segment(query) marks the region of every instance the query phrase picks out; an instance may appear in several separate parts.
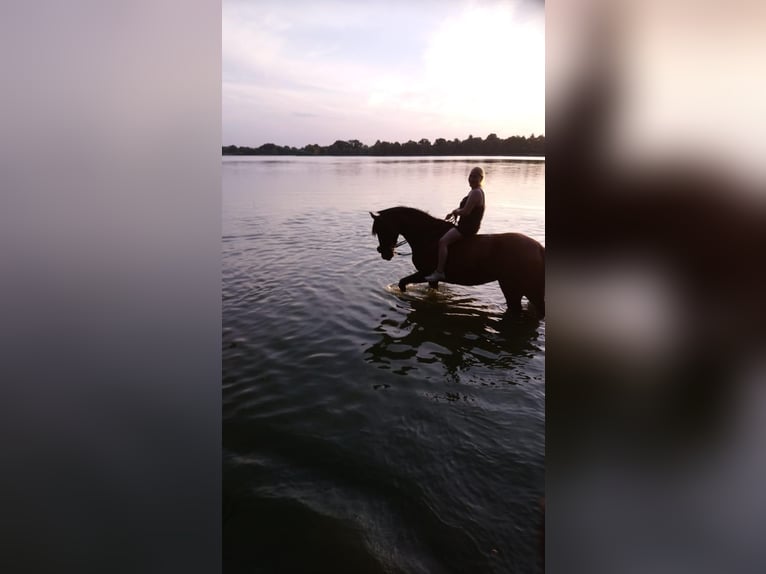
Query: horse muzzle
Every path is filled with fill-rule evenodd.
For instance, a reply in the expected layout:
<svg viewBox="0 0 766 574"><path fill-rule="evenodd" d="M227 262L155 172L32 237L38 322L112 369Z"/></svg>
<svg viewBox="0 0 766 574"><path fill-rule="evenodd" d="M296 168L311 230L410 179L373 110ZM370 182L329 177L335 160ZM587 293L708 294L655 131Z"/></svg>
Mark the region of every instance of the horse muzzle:
<svg viewBox="0 0 766 574"><path fill-rule="evenodd" d="M394 255L394 251L393 248L388 249L384 249L379 246L377 250L381 255L382 258L388 261L392 259Z"/></svg>

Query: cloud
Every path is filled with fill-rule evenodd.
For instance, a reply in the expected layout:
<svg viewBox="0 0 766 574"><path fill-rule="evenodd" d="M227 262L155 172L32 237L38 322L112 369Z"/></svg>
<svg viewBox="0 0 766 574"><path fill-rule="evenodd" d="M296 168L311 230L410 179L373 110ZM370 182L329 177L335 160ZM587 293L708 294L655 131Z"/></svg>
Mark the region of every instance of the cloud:
<svg viewBox="0 0 766 574"><path fill-rule="evenodd" d="M234 121L256 124L273 125L263 117L281 115L284 122L313 119L319 131L319 118L326 118L325 128L329 138L390 139L404 140L425 137L466 137L468 133L496 132L501 135L544 131L544 54L542 9L532 13L532 17L507 2L440 4L441 10L399 2L386 4L333 2L311 3L244 3L227 1L223 8L223 72L224 140L239 130Z"/></svg>

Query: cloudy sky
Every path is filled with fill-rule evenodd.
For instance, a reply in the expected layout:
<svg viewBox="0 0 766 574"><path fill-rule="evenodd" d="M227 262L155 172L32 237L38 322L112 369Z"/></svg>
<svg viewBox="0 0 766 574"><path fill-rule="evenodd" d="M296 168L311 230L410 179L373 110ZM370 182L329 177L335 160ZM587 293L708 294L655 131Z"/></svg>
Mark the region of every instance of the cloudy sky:
<svg viewBox="0 0 766 574"><path fill-rule="evenodd" d="M232 0L223 0L222 37L222 144L258 146L268 142L299 147L311 144L328 145L337 140L358 139L369 146L380 140L405 142L420 139L485 137L492 132L503 138L515 135L544 134L545 68L544 6L539 0Z"/></svg>

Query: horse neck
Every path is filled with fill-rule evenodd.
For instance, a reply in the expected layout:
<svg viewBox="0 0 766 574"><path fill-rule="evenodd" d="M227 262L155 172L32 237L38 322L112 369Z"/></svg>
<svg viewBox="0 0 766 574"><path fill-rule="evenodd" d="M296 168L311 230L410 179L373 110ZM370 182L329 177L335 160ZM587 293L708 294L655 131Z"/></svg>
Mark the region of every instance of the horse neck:
<svg viewBox="0 0 766 574"><path fill-rule="evenodd" d="M407 241L411 246L415 246L419 244L436 240L442 236L451 225L447 222L436 219L424 213L413 211L401 219L399 227L399 232Z"/></svg>

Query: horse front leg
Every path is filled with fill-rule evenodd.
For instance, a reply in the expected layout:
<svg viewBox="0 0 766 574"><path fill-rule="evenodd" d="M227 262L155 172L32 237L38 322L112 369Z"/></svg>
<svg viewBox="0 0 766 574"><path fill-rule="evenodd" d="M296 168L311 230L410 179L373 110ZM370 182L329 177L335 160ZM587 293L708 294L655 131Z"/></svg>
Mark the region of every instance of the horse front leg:
<svg viewBox="0 0 766 574"><path fill-rule="evenodd" d="M406 290L406 285L413 283L417 283L425 281L425 273L418 271L414 273L401 279L398 284L400 291L405 292Z"/></svg>

